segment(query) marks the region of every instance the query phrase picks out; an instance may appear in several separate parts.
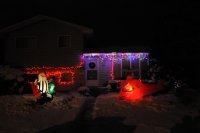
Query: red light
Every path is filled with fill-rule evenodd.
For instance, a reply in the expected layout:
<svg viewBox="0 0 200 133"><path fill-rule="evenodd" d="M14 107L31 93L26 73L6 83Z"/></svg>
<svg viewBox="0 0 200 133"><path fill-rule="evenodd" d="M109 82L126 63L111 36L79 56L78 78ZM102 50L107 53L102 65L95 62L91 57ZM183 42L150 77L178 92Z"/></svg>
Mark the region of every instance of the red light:
<svg viewBox="0 0 200 133"><path fill-rule="evenodd" d="M128 79L126 80L122 80L121 83L120 88L121 86L120 97L123 99L129 101L136 101L147 100L143 98L145 97L143 96L146 96L161 90L162 88L163 90L163 81L158 82L160 83L154 84L143 84L140 80Z"/></svg>
<svg viewBox="0 0 200 133"><path fill-rule="evenodd" d="M59 85L70 85L74 84L75 74L75 70L82 68L84 62L81 62L78 66L66 67L50 67L48 66L40 67L26 68L25 73L28 74L39 74L41 72L45 71L48 78L50 76L55 76L57 77L57 81ZM69 81L61 81L62 74L70 74L71 76L71 80ZM32 82L31 83L32 85Z"/></svg>
<svg viewBox="0 0 200 133"><path fill-rule="evenodd" d="M129 83L125 85L123 89L123 91L125 91L129 92L133 91L133 89L131 85L131 83L130 85Z"/></svg>

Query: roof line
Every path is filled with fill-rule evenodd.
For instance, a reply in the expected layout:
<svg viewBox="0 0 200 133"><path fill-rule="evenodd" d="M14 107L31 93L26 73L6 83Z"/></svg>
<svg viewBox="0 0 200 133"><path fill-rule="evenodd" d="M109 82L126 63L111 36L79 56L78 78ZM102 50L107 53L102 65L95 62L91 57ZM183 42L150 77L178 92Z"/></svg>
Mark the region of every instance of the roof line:
<svg viewBox="0 0 200 133"><path fill-rule="evenodd" d="M2 29L1 31L0 29L0 34L7 32L11 32L12 31L20 28L31 24L34 23L44 20L49 20L53 21L67 25L69 25L76 28L80 30L84 33L88 34L93 33L93 29L83 26L67 22L53 17L51 17L44 15L37 15L37 16L24 20L20 22L7 27Z"/></svg>

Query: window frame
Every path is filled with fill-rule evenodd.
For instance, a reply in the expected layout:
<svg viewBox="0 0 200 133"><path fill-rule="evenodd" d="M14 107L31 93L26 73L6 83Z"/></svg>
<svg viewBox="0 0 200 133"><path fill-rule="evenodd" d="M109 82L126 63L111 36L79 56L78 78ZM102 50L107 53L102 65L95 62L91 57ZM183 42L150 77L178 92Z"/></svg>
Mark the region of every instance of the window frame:
<svg viewBox="0 0 200 133"><path fill-rule="evenodd" d="M32 35L30 36L17 36L14 38L15 46L16 49L28 49L37 48L38 43L38 39L37 36ZM17 39L20 38L24 38L28 39L26 38L30 39L31 38L35 38L35 45L33 46L28 45L28 47L17 47Z"/></svg>
<svg viewBox="0 0 200 133"><path fill-rule="evenodd" d="M138 75L139 77L140 65L140 61L138 58L138 67L137 65L138 69L138 70L134 68L133 64L131 63L135 63L134 62L132 58L129 58L129 61L130 71L132 74L130 75L134 75L135 72L134 71L138 71ZM120 74L121 78L126 78L124 77L123 76L123 59L121 59L120 62ZM114 66L113 65L113 67L114 67ZM136 70L134 70L134 69L135 69ZM114 75L115 75L115 74L114 73ZM126 76L127 76L127 75L126 74Z"/></svg>
<svg viewBox="0 0 200 133"><path fill-rule="evenodd" d="M60 48L71 48L72 46L72 35L68 34L69 35L57 35L57 47ZM66 43L66 46L61 46L63 47L60 46L59 41L60 37L69 37L69 44Z"/></svg>

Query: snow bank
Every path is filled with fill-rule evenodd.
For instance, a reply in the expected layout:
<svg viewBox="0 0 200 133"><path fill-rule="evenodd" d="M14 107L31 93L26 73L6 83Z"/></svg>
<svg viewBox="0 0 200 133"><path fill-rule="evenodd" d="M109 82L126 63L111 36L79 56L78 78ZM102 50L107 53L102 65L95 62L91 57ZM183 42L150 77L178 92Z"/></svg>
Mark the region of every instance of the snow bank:
<svg viewBox="0 0 200 133"><path fill-rule="evenodd" d="M22 73L24 72L18 69L14 68L13 68L9 66L0 66L0 78L3 78L5 80L11 80L18 79L19 81L23 80L23 77L22 77L24 73Z"/></svg>

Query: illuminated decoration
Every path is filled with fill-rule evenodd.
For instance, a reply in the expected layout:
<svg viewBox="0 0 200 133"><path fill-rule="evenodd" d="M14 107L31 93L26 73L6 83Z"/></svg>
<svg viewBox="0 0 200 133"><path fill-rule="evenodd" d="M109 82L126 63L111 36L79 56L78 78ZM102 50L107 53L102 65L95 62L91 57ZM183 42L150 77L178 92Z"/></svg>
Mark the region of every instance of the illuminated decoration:
<svg viewBox="0 0 200 133"><path fill-rule="evenodd" d="M84 63L82 60L81 62L78 66L66 67L40 67L26 68L25 73L28 74L39 74L41 72L46 72L47 77L53 76L57 77L57 81L59 85L70 85L74 84L75 74L75 70L79 69L83 67L83 63ZM63 74L69 74L71 76L71 80L69 81L61 81L61 79ZM31 82L30 82L31 84L33 83Z"/></svg>
<svg viewBox="0 0 200 133"><path fill-rule="evenodd" d="M89 68L94 69L96 65L94 62L90 62L89 64Z"/></svg>
<svg viewBox="0 0 200 133"><path fill-rule="evenodd" d="M55 92L55 85L53 83L49 83L49 90L50 94L54 94Z"/></svg>
<svg viewBox="0 0 200 133"><path fill-rule="evenodd" d="M120 89L121 87L120 94L120 98L127 101L139 101L146 100L148 99L144 97L154 93L162 90L163 88L163 81L160 81L156 84L144 84L140 81L142 80L130 79L126 79L128 80L122 80L120 84Z"/></svg>
<svg viewBox="0 0 200 133"><path fill-rule="evenodd" d="M123 91L125 91L129 92L133 91L133 89L130 83L129 83L125 85L123 89Z"/></svg>
<svg viewBox="0 0 200 133"><path fill-rule="evenodd" d="M121 63L123 59L134 61L139 59L139 61L144 60L148 60L148 57L149 53L121 53L114 52L110 53L85 53L80 57L81 61L79 65L78 66L66 67L49 67L51 66L38 67L26 68L25 71L26 74L38 74L41 72L45 72L47 76L47 77L54 76L56 77L58 85L73 85L75 81L76 75L76 70L79 69L83 68L84 60L97 59L98 59L99 62L105 62L103 61L108 60L112 61L111 70L110 68L110 73L109 73L112 80L115 79L114 74L114 64L117 63ZM72 78L68 81L63 81L61 76L65 74L70 75L70 78ZM89 67L91 68L91 69L96 67L94 63L91 63ZM134 91L135 93L135 89L133 86Z"/></svg>
<svg viewBox="0 0 200 133"><path fill-rule="evenodd" d="M133 59L131 60L138 59L142 60L144 59L148 59L148 54L150 53L121 53L114 52L110 53L84 53L82 56L82 58L86 59L99 58L102 63L105 59L113 60L114 62L124 59Z"/></svg>
<svg viewBox="0 0 200 133"><path fill-rule="evenodd" d="M111 79L114 80L114 62L112 60L112 64L110 74Z"/></svg>

